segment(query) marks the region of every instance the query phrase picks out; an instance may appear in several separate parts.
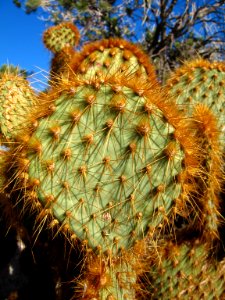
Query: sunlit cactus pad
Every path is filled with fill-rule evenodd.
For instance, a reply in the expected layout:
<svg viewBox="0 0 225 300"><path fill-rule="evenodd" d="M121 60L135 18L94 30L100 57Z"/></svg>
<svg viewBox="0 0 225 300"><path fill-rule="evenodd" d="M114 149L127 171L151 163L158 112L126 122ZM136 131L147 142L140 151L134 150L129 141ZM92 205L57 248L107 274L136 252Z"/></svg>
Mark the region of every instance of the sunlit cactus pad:
<svg viewBox="0 0 225 300"><path fill-rule="evenodd" d="M15 136L22 132L24 127L27 122L27 116L30 110L34 105L36 101L34 92L33 92L28 83L23 77L9 72L6 72L0 75L0 131L5 141L15 138Z"/></svg>
<svg viewBox="0 0 225 300"><path fill-rule="evenodd" d="M58 25L51 27L47 30L44 32L43 39L45 46L54 53L60 52L63 48L67 46L71 46L72 47L77 45L80 37L79 32L76 26L75 26L71 23L70 23L65 22Z"/></svg>
<svg viewBox="0 0 225 300"><path fill-rule="evenodd" d="M89 44L85 45L81 52L73 57L70 65L70 69L74 72L82 74L82 76L88 79L95 77L103 78L112 76L119 72L128 74L127 75L136 73L136 75L144 77L149 77L151 81L157 82L155 70L153 66L150 62L149 57L139 48L135 45L127 41L121 39L111 38L111 39L93 42Z"/></svg>
<svg viewBox="0 0 225 300"><path fill-rule="evenodd" d="M149 225L152 229L166 220L176 201L183 191L182 184L188 185L184 177L191 171L195 148L184 125L185 121L176 114L176 109L171 107L174 103L166 102L158 89L151 85L147 86L145 91L137 83L138 79L132 78L120 86L118 77L113 81L109 81L102 84L96 81L88 83L79 81L68 83L61 92L54 91L46 96L47 105L42 117L38 122L37 128L14 155L18 167L15 176L23 177L22 184L18 179L19 188L23 184L26 199L34 205L35 201L40 201L46 212L63 225L76 236L87 243L90 247L117 252L121 248L130 248L136 240L141 239L145 236Z"/></svg>
<svg viewBox="0 0 225 300"><path fill-rule="evenodd" d="M225 261L217 262L208 251L208 247L205 247L204 244L200 244L198 240L193 243L184 243L178 246L172 243L168 243L157 251L158 258L155 260L150 268L149 288L152 296L148 299L161 299L165 300L178 299L185 299L183 300L196 299L210 300L217 299L224 299L225 291Z"/></svg>
<svg viewBox="0 0 225 300"><path fill-rule="evenodd" d="M169 80L167 84L172 94L176 96L178 104L182 104L186 103L187 110L192 113L193 106L197 103L203 103L209 107L215 114L217 116L219 125L221 130L223 130L225 121L225 62L210 62L202 59L198 59L193 61L188 61L182 66L176 70Z"/></svg>

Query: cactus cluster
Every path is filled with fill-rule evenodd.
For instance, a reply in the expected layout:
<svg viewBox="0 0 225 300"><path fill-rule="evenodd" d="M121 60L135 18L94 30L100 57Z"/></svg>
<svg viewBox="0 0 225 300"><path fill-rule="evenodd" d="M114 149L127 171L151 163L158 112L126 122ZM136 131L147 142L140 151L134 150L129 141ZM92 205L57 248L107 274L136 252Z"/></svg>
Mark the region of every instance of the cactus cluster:
<svg viewBox="0 0 225 300"><path fill-rule="evenodd" d="M147 299L190 299L198 293L199 299L204 299L206 293L218 298L225 294L224 262L218 262L216 258L210 258L210 247L220 243L220 227L223 221L221 192L224 179L223 166L224 133L223 126L225 68L223 63L212 63L201 60L187 63L173 74L164 88L159 84L155 71L148 57L135 45L119 39L109 39L88 44L79 52L73 49L79 42L79 32L73 25L66 23L48 29L44 34L44 43L53 53L49 90L35 95L24 79L6 73L0 77L1 124L2 142L7 141L8 149L1 160L2 192L8 195L10 204L36 216L35 230L40 231L43 227L64 233L72 245L76 247L78 239L86 258L82 275L74 279L76 290L74 299L125 300L141 299L148 294ZM148 274L148 280L143 287L140 279L143 274ZM201 290L206 277L210 284L205 292ZM212 292L213 284L216 280L220 283ZM208 268L207 274L203 273Z"/></svg>

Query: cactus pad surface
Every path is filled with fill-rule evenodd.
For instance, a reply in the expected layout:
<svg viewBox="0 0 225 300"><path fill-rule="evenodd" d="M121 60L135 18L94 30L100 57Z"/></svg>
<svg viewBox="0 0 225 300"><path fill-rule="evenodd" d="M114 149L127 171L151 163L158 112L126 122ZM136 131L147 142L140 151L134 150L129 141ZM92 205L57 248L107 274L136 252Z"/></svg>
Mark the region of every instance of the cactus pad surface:
<svg viewBox="0 0 225 300"><path fill-rule="evenodd" d="M197 103L202 103L208 106L217 117L220 130L224 132L225 116L225 62L210 62L202 59L198 59L193 61L188 61L182 66L176 70L169 80L167 84L172 94L176 96L178 104L182 104L186 103L187 110L191 115L194 105Z"/></svg>
<svg viewBox="0 0 225 300"><path fill-rule="evenodd" d="M184 243L181 245L176 245L172 243L168 243L163 248L158 250L158 263L156 259L151 267L150 276L150 285L151 297L148 299L162 299L166 300L177 299L203 299L207 300L218 299L223 299L225 291L225 261L218 262L215 258L209 256L208 247L201 244L197 241L193 243Z"/></svg>
<svg viewBox="0 0 225 300"><path fill-rule="evenodd" d="M22 132L24 127L27 122L27 115L36 102L34 93L26 80L18 75L12 74L6 72L0 76L0 130L4 140L14 139L16 135Z"/></svg>
<svg viewBox="0 0 225 300"><path fill-rule="evenodd" d="M156 83L157 81L155 70L153 66L150 62L149 57L139 48L133 44L127 41L120 39L111 38L111 39L93 42L89 44L85 45L81 52L73 57L71 61L70 68L73 71L72 74L73 77L74 72L82 75L83 78L90 79L94 77L101 78L109 77L119 73L124 73L127 77L131 74L135 74L139 77L141 76L145 78L149 77L151 81Z"/></svg>
<svg viewBox="0 0 225 300"><path fill-rule="evenodd" d="M43 39L45 45L48 49L54 53L60 52L65 46L70 46L72 47L77 45L79 41L79 37L80 37L77 27L70 23L65 22L55 26L51 27L47 30L44 32Z"/></svg>
<svg viewBox="0 0 225 300"><path fill-rule="evenodd" d="M59 95L54 91L47 97L49 101L43 117L39 118L37 128L26 141L20 151L15 153L15 158L18 166L15 176L21 177L21 170L23 174L22 184L25 192L25 196L34 206L35 201L42 205L43 209L61 224L91 248L115 252L122 248L130 249L136 240L141 239L146 235L149 225L155 227L165 220L175 204L176 199L183 193L182 183L177 179L182 172L183 176L187 169L191 171L195 150L191 138L186 139L183 135L187 129L184 125L185 121L176 114L176 110L171 111L171 103L166 103L158 89L150 85L145 88L147 92L143 93L143 87L137 90L137 81L136 77L127 81L127 85L120 85L118 77L113 81L109 81L102 84L95 81L88 83L84 82L70 83L64 91L60 91Z"/></svg>

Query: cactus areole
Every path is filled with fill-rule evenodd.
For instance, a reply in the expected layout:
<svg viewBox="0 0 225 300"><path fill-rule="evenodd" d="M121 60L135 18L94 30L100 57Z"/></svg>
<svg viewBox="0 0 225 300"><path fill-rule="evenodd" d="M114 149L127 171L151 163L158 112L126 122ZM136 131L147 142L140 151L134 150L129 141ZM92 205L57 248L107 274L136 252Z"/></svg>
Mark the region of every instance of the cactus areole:
<svg viewBox="0 0 225 300"><path fill-rule="evenodd" d="M143 86L137 90L137 79L125 80L120 85L120 79L115 76L111 81L105 82L71 82L58 92L53 92L48 95L48 107L36 123L36 127L26 140L20 150L15 153L18 167L16 176L23 179L17 180L19 188L22 182L26 201L42 206L41 211L53 217L53 224L58 223L67 228L70 233L86 243L91 248L118 254L119 249L128 249L138 240L145 236L149 227L157 227L164 221L182 192L182 184L179 179L187 166L190 154L190 141L185 145L183 136L188 135L180 124L184 121L171 111L170 104L163 101L159 90L150 85L144 90Z"/></svg>

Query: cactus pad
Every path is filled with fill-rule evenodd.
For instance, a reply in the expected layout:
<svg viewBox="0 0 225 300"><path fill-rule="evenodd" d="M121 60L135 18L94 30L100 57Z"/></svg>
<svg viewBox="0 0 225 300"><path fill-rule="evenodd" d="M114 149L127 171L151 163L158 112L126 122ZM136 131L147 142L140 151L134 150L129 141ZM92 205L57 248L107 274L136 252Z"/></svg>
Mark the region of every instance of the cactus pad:
<svg viewBox="0 0 225 300"><path fill-rule="evenodd" d="M48 49L54 53L60 52L65 46L68 46L73 47L77 45L79 41L79 32L77 28L77 27L70 23L65 22L55 26L51 27L47 30L44 32L43 39L45 45Z"/></svg>
<svg viewBox="0 0 225 300"><path fill-rule="evenodd" d="M6 72L0 76L0 130L4 140L10 140L15 138L15 136L22 132L27 120L27 115L36 102L34 93L30 87L27 81L22 77L18 75L12 74Z"/></svg>
<svg viewBox="0 0 225 300"><path fill-rule="evenodd" d="M95 77L105 78L120 73L124 73L128 76L135 73L138 77L142 76L150 78L151 82L157 82L155 70L153 66L150 62L149 57L139 48L133 44L127 41L120 39L112 39L94 42L87 44L79 54L75 55L72 60L69 68L73 71L72 75L73 77L74 72L82 75L83 78L89 79Z"/></svg>
<svg viewBox="0 0 225 300"><path fill-rule="evenodd" d="M184 243L181 245L176 245L172 243L167 243L163 248L159 248L158 254L158 258L154 261L150 267L150 287L151 297L148 299L161 299L165 300L178 299L203 299L207 300L218 299L223 299L225 292L225 270L224 272L225 261L217 262L215 258L209 258L208 247L203 244L200 244L198 240L193 243Z"/></svg>
<svg viewBox="0 0 225 300"><path fill-rule="evenodd" d="M121 86L118 75L104 84L94 81L89 83L83 82L71 83L57 96L56 90L47 96L48 102L43 117L39 119L36 129L26 141L20 151L14 153L17 167L15 177L21 177L26 199L34 205L35 201L44 208L44 212L54 218L53 222L62 224L75 236L87 243L89 247L103 251L117 252L121 248L130 248L136 240L143 238L148 230L148 226L155 227L165 220L171 211L176 200L183 192L182 184L178 178L181 173L183 178L193 171L191 166L195 160L195 147L187 129L186 121L176 113L176 108L170 108L174 103L166 102L158 89L151 85L140 87L141 81L134 77L128 80L126 85L123 77Z"/></svg>
<svg viewBox="0 0 225 300"><path fill-rule="evenodd" d="M169 88L171 93L177 97L177 103L182 104L186 103L189 114L191 114L194 106L197 103L202 103L206 105L214 112L218 119L219 127L221 131L224 131L225 117L225 62L211 62L201 59L196 60L187 62L182 66L176 70L169 80L167 84Z"/></svg>

